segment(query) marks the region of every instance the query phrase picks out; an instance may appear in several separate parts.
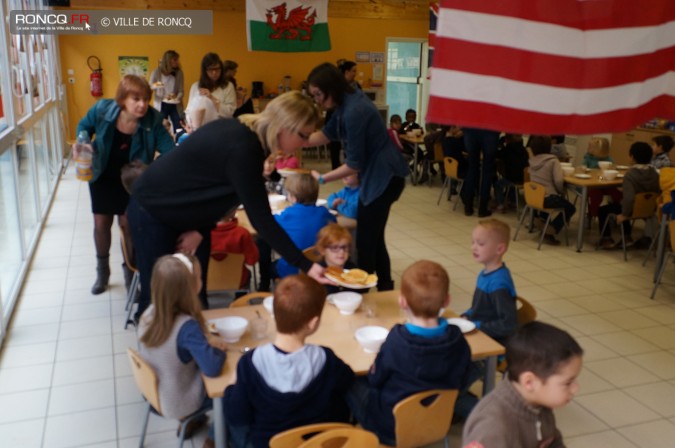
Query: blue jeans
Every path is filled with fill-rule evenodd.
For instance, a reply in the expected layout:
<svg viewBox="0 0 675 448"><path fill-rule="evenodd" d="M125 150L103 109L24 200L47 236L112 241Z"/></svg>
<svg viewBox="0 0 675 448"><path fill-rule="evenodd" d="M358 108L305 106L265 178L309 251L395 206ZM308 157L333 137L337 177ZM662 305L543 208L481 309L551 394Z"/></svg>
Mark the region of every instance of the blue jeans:
<svg viewBox="0 0 675 448"><path fill-rule="evenodd" d="M128 220L133 242L137 265L140 275L141 288L138 309L134 317L138 320L142 314L151 302L151 283L152 271L156 260L162 256L176 253L176 240L185 231L172 228L158 221L139 204L132 195L127 210ZM201 264L203 286L199 296L205 310L209 307L206 297L206 281L210 251L210 232L206 232L201 243L196 252L196 256Z"/></svg>
<svg viewBox="0 0 675 448"><path fill-rule="evenodd" d="M475 190L480 178L480 195L479 197L481 206L486 206L490 196L490 191L492 183L496 170L496 160L497 148L499 140L499 132L489 130L470 128L464 129L464 143L469 156L468 159L468 169L463 188L461 193L462 199L465 204L473 204L475 194Z"/></svg>

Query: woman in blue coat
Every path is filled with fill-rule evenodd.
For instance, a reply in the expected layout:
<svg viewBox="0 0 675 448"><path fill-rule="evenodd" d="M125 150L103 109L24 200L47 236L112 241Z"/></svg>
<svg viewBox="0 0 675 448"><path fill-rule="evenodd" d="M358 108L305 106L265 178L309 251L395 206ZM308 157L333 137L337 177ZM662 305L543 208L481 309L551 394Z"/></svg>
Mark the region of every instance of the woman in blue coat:
<svg viewBox="0 0 675 448"><path fill-rule="evenodd" d="M389 137L386 126L373 102L359 90L352 87L336 67L327 62L314 68L308 77L308 90L318 105L324 109L332 109L333 113L323 129L312 134L306 146L320 146L332 141L341 141L346 157L343 165L324 174L312 173L320 184L342 178L358 172L361 184L357 214L358 226L356 240L359 268L370 272L376 272L378 277L378 290L392 290L394 285L391 275L390 260L385 241L385 229L391 206L401 196L408 171L408 166L400 152Z"/></svg>
<svg viewBox="0 0 675 448"><path fill-rule="evenodd" d="M77 136L82 130L87 131L90 137L94 137L92 166L93 176L89 183L92 210L94 217L94 237L97 261L97 277L92 289L92 294L100 294L107 289L110 274L109 257L111 242L111 230L115 214L122 231L126 232L127 224L125 216L129 195L122 184L120 176L122 167L133 160L140 160L147 164L154 160L155 152L166 153L175 147L173 140L162 124L162 114L149 106L152 91L146 80L134 75L125 75L120 82L114 99L104 99L97 102L80 121L77 127ZM78 158L78 146L73 145L73 157Z"/></svg>

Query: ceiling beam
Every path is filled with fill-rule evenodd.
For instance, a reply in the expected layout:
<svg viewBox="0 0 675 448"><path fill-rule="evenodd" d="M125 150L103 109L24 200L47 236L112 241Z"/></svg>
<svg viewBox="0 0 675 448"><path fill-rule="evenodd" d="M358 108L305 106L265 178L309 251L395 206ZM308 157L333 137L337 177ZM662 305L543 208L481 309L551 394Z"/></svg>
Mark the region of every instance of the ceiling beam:
<svg viewBox="0 0 675 448"><path fill-rule="evenodd" d="M328 16L336 18L395 19L425 20L428 16L428 0L329 0ZM70 9L121 9L174 10L187 9L220 11L241 13L245 13L245 0L71 0Z"/></svg>

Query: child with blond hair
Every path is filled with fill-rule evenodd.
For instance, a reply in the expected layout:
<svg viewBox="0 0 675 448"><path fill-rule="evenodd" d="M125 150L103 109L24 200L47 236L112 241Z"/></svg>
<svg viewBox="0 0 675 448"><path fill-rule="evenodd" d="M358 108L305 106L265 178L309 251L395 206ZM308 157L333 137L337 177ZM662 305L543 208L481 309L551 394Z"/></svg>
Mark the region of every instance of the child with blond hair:
<svg viewBox="0 0 675 448"><path fill-rule="evenodd" d="M517 330L516 294L515 287L509 270L503 261L510 239L510 226L504 222L496 219L488 219L479 221L472 234L472 253L475 260L484 265L484 269L479 273L471 307L461 315L475 323L477 328L499 342L503 342Z"/></svg>
<svg viewBox="0 0 675 448"><path fill-rule="evenodd" d="M316 241L316 236L321 228L330 223L335 223L336 219L326 207L316 205L319 191L319 182L309 174L295 174L287 177L284 185L288 195L288 201L292 204L275 217L276 221L288 235L296 246L302 250L314 245ZM269 292L269 285L272 277L282 277L299 273L298 269L290 265L286 259L280 258L273 269L271 265L271 250L269 242L258 240L258 246L260 254L260 269L261 275L260 290Z"/></svg>
<svg viewBox="0 0 675 448"><path fill-rule="evenodd" d="M348 421L349 413L344 397L354 380L354 372L332 350L326 347L306 343L306 338L317 331L325 301L326 293L322 285L307 276L294 275L282 279L274 290L273 308L277 331L274 342L260 346L242 356L237 366L237 382L225 390L224 403L229 439L235 448L246 447L267 448L271 437L280 432L303 425L325 422Z"/></svg>
<svg viewBox="0 0 675 448"><path fill-rule="evenodd" d="M450 280L446 270L438 263L427 260L421 260L414 263L405 270L401 278L401 290L399 298L399 306L406 316L407 323L394 325L383 343L366 379L358 379L347 398L355 418L365 429L375 432L382 443L388 445L396 445L393 408L401 400L416 393L432 389L459 389L464 391L468 384L471 361L470 349L460 329L438 316L441 310L450 304ZM465 407L466 392L461 392L456 404L458 412Z"/></svg>
<svg viewBox="0 0 675 448"><path fill-rule="evenodd" d="M211 405L211 399L207 397L201 374L212 377L218 376L222 370L226 356L227 343L219 337L210 334L207 330L198 296L201 286L201 266L194 256L178 253L161 257L154 266L151 283L152 293L152 303L141 316L138 328L140 354L154 369L159 380L158 386L162 415L169 418L181 419L192 414L201 408ZM188 439L198 425L193 425L186 435ZM197 422L201 424L206 423L206 417Z"/></svg>
<svg viewBox="0 0 675 448"><path fill-rule="evenodd" d="M494 390L482 399L470 415L463 429L463 448L481 448L564 447L563 437L557 427L553 410L566 406L579 391L577 379L582 367L583 349L568 333L551 325L535 321L523 326L509 341L506 348L507 374Z"/></svg>

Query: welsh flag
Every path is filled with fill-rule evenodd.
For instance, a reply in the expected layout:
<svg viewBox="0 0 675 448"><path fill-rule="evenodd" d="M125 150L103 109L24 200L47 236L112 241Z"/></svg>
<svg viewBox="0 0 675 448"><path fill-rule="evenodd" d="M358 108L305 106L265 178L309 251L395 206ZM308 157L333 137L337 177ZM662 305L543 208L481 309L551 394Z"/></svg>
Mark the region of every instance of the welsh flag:
<svg viewBox="0 0 675 448"><path fill-rule="evenodd" d="M247 31L248 37L248 49L252 51L297 52L311 52L326 51L331 50L327 19L328 0L246 0Z"/></svg>

